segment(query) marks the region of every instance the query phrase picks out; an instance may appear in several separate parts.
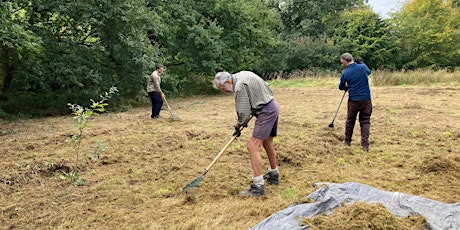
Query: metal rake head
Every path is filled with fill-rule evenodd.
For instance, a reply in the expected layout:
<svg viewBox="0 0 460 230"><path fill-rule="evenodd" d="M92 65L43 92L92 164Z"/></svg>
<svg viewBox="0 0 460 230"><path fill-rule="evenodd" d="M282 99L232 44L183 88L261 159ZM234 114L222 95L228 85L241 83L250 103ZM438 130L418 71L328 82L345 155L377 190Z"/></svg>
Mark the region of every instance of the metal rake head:
<svg viewBox="0 0 460 230"><path fill-rule="evenodd" d="M170 118L171 121L180 121L180 118L175 115L176 114L171 113Z"/></svg>
<svg viewBox="0 0 460 230"><path fill-rule="evenodd" d="M193 181L183 188L183 191L187 193L190 192L194 191L195 189L199 187L199 183L203 180L203 177L201 176L199 177Z"/></svg>

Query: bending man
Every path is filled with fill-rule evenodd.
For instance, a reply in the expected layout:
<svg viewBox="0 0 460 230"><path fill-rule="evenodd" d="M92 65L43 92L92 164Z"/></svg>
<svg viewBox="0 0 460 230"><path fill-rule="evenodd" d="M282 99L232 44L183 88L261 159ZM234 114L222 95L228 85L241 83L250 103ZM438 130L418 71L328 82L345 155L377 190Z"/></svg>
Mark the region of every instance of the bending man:
<svg viewBox="0 0 460 230"><path fill-rule="evenodd" d="M220 72L216 74L213 84L213 87L224 92L233 92L235 97L235 106L238 119L235 127L235 131L233 135L240 135L239 131L242 124L243 126L252 113L256 118L255 124L252 136L247 145L250 156L253 174L252 183L249 190L240 192L240 195L259 196L265 195L264 178L270 184L279 184L279 173L276 161L276 153L273 144L274 137L277 135L277 129L279 109L272 92L264 80L254 73L249 71L243 71L233 74L226 72ZM262 175L262 161L259 149L263 146L267 154L270 166L268 174Z"/></svg>

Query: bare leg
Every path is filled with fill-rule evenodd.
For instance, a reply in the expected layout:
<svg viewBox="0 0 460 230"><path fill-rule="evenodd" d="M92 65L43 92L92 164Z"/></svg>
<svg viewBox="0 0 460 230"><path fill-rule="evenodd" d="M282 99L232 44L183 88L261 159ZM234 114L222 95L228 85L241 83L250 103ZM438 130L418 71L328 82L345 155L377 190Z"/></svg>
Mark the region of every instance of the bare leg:
<svg viewBox="0 0 460 230"><path fill-rule="evenodd" d="M263 142L263 140L257 138L251 137L247 145L247 148L249 152L251 160L251 164L253 172L254 177L261 176L262 174L262 161L259 149Z"/></svg>
<svg viewBox="0 0 460 230"><path fill-rule="evenodd" d="M264 140L263 141L263 145L265 150L267 154L271 169L276 169L277 165L276 160L276 152L274 147L273 144L274 137L269 137L268 139Z"/></svg>

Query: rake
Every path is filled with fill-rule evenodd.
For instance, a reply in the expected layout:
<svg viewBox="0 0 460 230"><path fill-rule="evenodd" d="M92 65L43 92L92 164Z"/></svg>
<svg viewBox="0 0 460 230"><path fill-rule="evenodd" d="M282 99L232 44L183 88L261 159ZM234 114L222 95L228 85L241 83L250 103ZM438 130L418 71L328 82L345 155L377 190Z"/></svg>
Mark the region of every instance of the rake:
<svg viewBox="0 0 460 230"><path fill-rule="evenodd" d="M230 145L239 135L234 135L222 149L215 157L213 160L206 168L200 176L191 182L186 186L182 189L187 193L190 192L194 190L198 187L200 183L204 178L213 165L214 165L223 153ZM240 128L239 131L241 132L243 129L251 119L253 116L251 115L243 124Z"/></svg>
<svg viewBox="0 0 460 230"><path fill-rule="evenodd" d="M345 90L342 97L337 109L334 116L332 121L329 125L328 127L333 128L334 128L334 121L338 113L343 100L345 95L347 91L348 90Z"/></svg>
<svg viewBox="0 0 460 230"><path fill-rule="evenodd" d="M170 113L170 120L173 121L178 121L181 119L177 117L172 111L165 97L163 99L165 102Z"/></svg>

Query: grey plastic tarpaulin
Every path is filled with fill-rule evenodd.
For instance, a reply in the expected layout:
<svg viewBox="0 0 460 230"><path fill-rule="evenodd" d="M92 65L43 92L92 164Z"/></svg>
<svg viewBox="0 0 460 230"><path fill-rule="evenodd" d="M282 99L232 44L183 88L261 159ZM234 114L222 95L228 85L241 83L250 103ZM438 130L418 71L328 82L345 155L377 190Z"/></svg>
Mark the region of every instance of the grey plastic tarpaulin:
<svg viewBox="0 0 460 230"><path fill-rule="evenodd" d="M339 207L343 203L351 204L355 202L378 203L382 204L394 215L398 217L403 217L411 215L419 215L426 218L426 229L441 230L460 230L460 203L450 204L444 203L429 199L397 192L392 192L384 191L359 183L351 182L342 184L330 183L316 183L315 186L319 186L319 189L307 196L312 199L315 203L299 204L292 205L287 208L272 215L252 228L252 230L270 230L274 229L279 230L304 230L309 228L305 226L299 226L303 218L311 217L325 213L330 215L335 207Z"/></svg>

